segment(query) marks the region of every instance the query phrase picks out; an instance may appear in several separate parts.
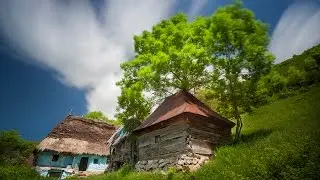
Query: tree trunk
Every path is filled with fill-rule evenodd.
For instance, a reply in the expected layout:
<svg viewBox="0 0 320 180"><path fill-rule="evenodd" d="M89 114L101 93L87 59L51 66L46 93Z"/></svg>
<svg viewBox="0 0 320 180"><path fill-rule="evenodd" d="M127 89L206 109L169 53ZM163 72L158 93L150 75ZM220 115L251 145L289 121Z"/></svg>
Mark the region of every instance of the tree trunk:
<svg viewBox="0 0 320 180"><path fill-rule="evenodd" d="M239 141L241 137L241 133L242 125L243 125L241 117L238 109L238 105L237 98L235 92L235 88L233 84L233 79L237 77L234 77L228 73L229 85L230 95L232 103L233 110L234 116L234 117L236 120L236 128L235 141Z"/></svg>
<svg viewBox="0 0 320 180"><path fill-rule="evenodd" d="M235 140L238 141L239 141L241 137L241 133L242 125L243 125L242 120L240 116L238 111L238 107L235 107L235 114L237 122L236 125L236 131Z"/></svg>

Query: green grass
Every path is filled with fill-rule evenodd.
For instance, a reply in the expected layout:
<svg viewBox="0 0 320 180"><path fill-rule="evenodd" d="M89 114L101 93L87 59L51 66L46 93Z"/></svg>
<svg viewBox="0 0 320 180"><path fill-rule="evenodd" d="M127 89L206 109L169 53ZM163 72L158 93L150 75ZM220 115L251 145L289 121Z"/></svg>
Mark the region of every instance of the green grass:
<svg viewBox="0 0 320 180"><path fill-rule="evenodd" d="M87 179L145 179L149 180L154 179L249 179L319 179L320 177L320 112L320 86L315 86L308 91L287 99L277 101L271 104L262 107L249 114L243 116L244 125L243 130L242 141L237 143L222 147L217 150L215 158L207 163L196 172L187 174L179 173L170 173L170 175L164 175L157 173L142 173L120 170L120 171L97 176L92 176Z"/></svg>
<svg viewBox="0 0 320 180"><path fill-rule="evenodd" d="M320 178L320 144L319 146L320 138L320 87L318 86L313 88L309 91L287 99L278 101L269 105L259 108L253 114L248 114L243 117L244 123L242 142L240 143L218 149L216 158L201 168L195 175L199 179L302 179L306 178L313 179Z"/></svg>

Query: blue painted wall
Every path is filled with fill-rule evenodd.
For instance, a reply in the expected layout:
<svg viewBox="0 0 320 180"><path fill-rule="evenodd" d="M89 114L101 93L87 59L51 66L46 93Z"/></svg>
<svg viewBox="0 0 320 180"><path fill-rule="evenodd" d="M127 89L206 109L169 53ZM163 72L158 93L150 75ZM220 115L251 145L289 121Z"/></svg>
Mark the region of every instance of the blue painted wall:
<svg viewBox="0 0 320 180"><path fill-rule="evenodd" d="M65 167L70 164L71 165L73 161L73 156L69 155L67 155L59 154L59 157L57 161L52 161L53 153L51 152L42 152L38 154L38 160L37 165L40 166L60 167Z"/></svg>
<svg viewBox="0 0 320 180"><path fill-rule="evenodd" d="M76 155L73 162L73 167L75 167L77 169L79 166L80 161L82 157L89 157L88 162L88 164L87 171L92 172L104 171L107 168L108 164L107 157L103 156L87 155ZM94 163L94 159L97 159L97 164Z"/></svg>
<svg viewBox="0 0 320 180"><path fill-rule="evenodd" d="M37 166L52 167L62 167L64 168L68 166L66 165L72 165L72 168L78 170L79 164L82 157L88 157L88 166L86 171L93 172L103 171L107 168L108 164L108 160L107 157L103 156L89 155L77 155L73 156L69 155L59 154L59 157L57 161L52 161L53 153L51 152L39 152L38 157ZM94 160L97 159L96 163L95 164Z"/></svg>

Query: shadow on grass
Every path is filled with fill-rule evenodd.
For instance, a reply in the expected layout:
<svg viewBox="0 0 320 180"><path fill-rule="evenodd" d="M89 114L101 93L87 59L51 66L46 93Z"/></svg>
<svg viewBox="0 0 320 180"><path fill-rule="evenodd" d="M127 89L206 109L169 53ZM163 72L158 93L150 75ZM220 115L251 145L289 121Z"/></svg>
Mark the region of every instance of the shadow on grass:
<svg viewBox="0 0 320 180"><path fill-rule="evenodd" d="M241 135L241 139L237 141L233 141L230 145L236 145L242 143L242 144L245 143L251 143L261 139L265 138L271 134L274 130L270 129L259 129L261 130L252 131L254 132L246 133Z"/></svg>

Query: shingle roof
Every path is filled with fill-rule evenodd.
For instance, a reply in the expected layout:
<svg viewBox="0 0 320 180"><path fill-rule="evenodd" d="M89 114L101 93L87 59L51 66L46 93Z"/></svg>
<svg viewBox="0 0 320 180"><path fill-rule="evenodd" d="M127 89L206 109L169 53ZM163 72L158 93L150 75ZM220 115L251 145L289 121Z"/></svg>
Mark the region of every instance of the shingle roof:
<svg viewBox="0 0 320 180"><path fill-rule="evenodd" d="M227 119L215 112L187 91L183 90L181 90L181 91L177 93L166 98L160 106L144 121L133 131L135 131L143 129L169 119L173 117L177 116L183 113L190 113L207 117L213 120L214 121L219 121L223 123L227 126L233 127L235 124L231 121Z"/></svg>

